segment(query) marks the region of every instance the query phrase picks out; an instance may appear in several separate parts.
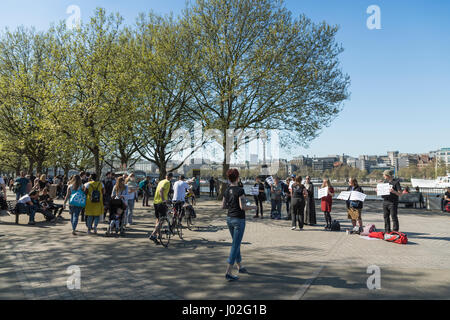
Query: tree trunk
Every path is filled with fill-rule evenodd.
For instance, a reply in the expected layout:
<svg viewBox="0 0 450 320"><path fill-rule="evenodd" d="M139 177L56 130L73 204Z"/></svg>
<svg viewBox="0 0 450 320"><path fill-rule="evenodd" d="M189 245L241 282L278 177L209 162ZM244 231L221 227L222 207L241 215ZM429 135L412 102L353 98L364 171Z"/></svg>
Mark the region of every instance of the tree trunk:
<svg viewBox="0 0 450 320"><path fill-rule="evenodd" d="M31 175L33 175L34 166L34 162L33 160L29 160L28 174Z"/></svg>
<svg viewBox="0 0 450 320"><path fill-rule="evenodd" d="M97 145L94 149L94 155L95 171L98 179L102 178L101 177L101 173L100 156L100 152L98 147Z"/></svg>
<svg viewBox="0 0 450 320"><path fill-rule="evenodd" d="M67 179L69 179L69 171L70 169L68 165L67 164L64 168L64 174Z"/></svg>
<svg viewBox="0 0 450 320"><path fill-rule="evenodd" d="M36 169L38 174L42 174L43 172L43 163L42 161L38 161L37 163L37 167Z"/></svg>

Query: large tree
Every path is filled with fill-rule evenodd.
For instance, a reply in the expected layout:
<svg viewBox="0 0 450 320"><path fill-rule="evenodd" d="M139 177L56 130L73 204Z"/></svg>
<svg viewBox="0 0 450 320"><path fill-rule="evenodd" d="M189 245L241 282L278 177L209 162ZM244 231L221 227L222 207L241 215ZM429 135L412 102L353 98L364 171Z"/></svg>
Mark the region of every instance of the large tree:
<svg viewBox="0 0 450 320"><path fill-rule="evenodd" d="M122 118L124 104L121 98L126 95L129 76L126 61L120 61L126 56L121 53L122 18L118 15L107 15L104 9L98 9L90 22L72 30L67 30L64 24L53 30L54 38L55 63L61 68L54 75L59 87L59 94L63 103L54 106L52 113L53 119L58 126L58 130L64 134L66 139L72 140L92 154L96 174L100 175L105 155L114 141L111 141L111 130Z"/></svg>
<svg viewBox="0 0 450 320"><path fill-rule="evenodd" d="M134 144L140 155L158 166L160 175L164 177L167 171L173 171L180 167L188 156L185 152L181 160L178 155L191 148L191 133L193 126L191 121L189 121L187 105L191 99L188 87L190 80L186 71L190 51L186 30L171 17L160 17L153 14L147 16L141 15L138 21L135 36L134 59L133 67L136 71L139 86L135 94L136 113L134 125ZM176 159L176 164L168 169L168 162Z"/></svg>
<svg viewBox="0 0 450 320"><path fill-rule="evenodd" d="M285 9L281 1L267 0L197 0L195 4L185 10L182 24L188 30L194 50L191 60L188 65L192 80L189 84L195 103L190 105L190 116L201 120L205 129L216 130L216 137L223 147L224 153L223 172L224 176L229 166L228 159L246 137L256 137L255 131L265 129L278 129L285 133L280 142L289 143L306 144L318 134L339 112L343 102L348 96L349 77L341 72L338 57L342 50L341 46L337 44L335 38L338 28L324 22L316 24L304 16L294 19L289 11ZM233 145L227 144L228 139Z"/></svg>

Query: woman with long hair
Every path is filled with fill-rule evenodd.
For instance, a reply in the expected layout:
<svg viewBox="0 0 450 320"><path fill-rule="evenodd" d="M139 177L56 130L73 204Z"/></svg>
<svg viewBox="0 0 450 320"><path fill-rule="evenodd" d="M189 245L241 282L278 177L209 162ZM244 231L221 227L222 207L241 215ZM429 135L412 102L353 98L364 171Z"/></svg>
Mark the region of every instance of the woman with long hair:
<svg viewBox="0 0 450 320"><path fill-rule="evenodd" d="M302 183L302 177L298 175L292 185L291 190L291 210L292 226L291 230L296 230L296 225L298 221L299 230L302 230L304 226L304 215L305 209L304 211L306 199L309 196L305 187Z"/></svg>
<svg viewBox="0 0 450 320"><path fill-rule="evenodd" d="M66 196L64 200L64 205L63 207L65 210L67 201L69 200L73 192L76 192L80 190L84 192L84 188L80 175L75 175L69 180L68 185ZM76 232L79 216L83 208L79 207L71 206L69 206L69 211L71 215L72 233L74 236L77 235Z"/></svg>
<svg viewBox="0 0 450 320"><path fill-rule="evenodd" d="M121 199L126 207L127 204L128 206L128 188L123 177L119 177L116 183L113 188L112 195L112 199Z"/></svg>
<svg viewBox="0 0 450 320"><path fill-rule="evenodd" d="M334 193L334 188L333 188L329 179L325 178L321 187L322 189L328 187L328 191L327 196L321 198L321 209L324 213L325 218L326 222L325 230L330 230L332 221L331 215L331 211Z"/></svg>
<svg viewBox="0 0 450 320"><path fill-rule="evenodd" d="M356 223L358 220L359 226L359 230L363 229L361 214L363 206L363 202L361 201L353 201L347 200L347 204L348 218L351 219L354 231L358 231L356 229ZM349 182L349 186L347 190L348 191L356 191L362 193L364 193L362 188L358 185L358 181L354 178L350 178L348 184Z"/></svg>
<svg viewBox="0 0 450 320"><path fill-rule="evenodd" d="M235 263L237 264L239 273L247 273L247 271L241 264L242 259L240 250L240 246L242 241L245 229L245 210L256 210L257 206L247 206L244 189L238 186L239 172L237 169L231 169L227 171L227 176L230 183L224 194L222 206L223 209L228 209L227 219L227 223L232 239L232 244L230 254L228 260L227 259L228 264L225 277L227 281L233 281L238 279L238 277L232 275L232 269Z"/></svg>

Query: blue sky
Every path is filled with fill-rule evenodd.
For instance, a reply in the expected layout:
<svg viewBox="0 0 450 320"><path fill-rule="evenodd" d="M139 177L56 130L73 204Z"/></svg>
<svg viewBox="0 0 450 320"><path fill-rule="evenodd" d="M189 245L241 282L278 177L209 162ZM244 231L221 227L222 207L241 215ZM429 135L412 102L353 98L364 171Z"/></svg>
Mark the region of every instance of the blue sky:
<svg viewBox="0 0 450 320"><path fill-rule="evenodd" d="M288 158L298 154L323 156L343 153L355 156L362 154L384 154L389 150L398 150L402 152L420 153L450 146L450 46L450 0L419 1L393 0L386 1L376 0L287 0L284 5L296 15L303 13L316 22L324 21L341 26L337 38L346 50L341 56L342 69L351 76L351 98L345 102L344 109L328 128L324 129L320 136L311 143L309 149L297 148L281 154ZM178 14L185 6L185 0L131 0L127 1L111 0L68 1L60 0L21 1L1 0L0 28L8 27L14 30L18 25L33 26L40 30L47 29L52 22L68 19L67 8L71 5L79 5L83 20L87 19L98 6L120 13L128 24L132 24L139 12L173 13ZM365 23L370 16L366 11L370 5L378 5L381 10L381 30L369 30Z"/></svg>

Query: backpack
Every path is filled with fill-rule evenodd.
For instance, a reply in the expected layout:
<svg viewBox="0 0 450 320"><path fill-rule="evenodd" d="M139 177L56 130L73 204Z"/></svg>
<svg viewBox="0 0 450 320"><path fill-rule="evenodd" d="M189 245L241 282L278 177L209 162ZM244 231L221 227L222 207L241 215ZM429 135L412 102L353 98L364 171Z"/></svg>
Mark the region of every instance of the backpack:
<svg viewBox="0 0 450 320"><path fill-rule="evenodd" d="M306 189L302 186L296 185L292 187L293 193L294 198L299 199L304 199L304 196L303 191Z"/></svg>
<svg viewBox="0 0 450 320"><path fill-rule="evenodd" d="M384 239L384 232L370 232L368 236L372 238Z"/></svg>
<svg viewBox="0 0 450 320"><path fill-rule="evenodd" d="M406 234L399 232L397 232L393 231L395 232L385 233L384 236L384 240L389 241L387 242L392 242L400 244L407 244L408 241L407 236Z"/></svg>
<svg viewBox="0 0 450 320"><path fill-rule="evenodd" d="M139 184L139 188L142 190L144 190L147 184L147 180L142 180Z"/></svg>
<svg viewBox="0 0 450 320"><path fill-rule="evenodd" d="M446 212L449 213L450 213L450 203L448 203L445 208Z"/></svg>
<svg viewBox="0 0 450 320"><path fill-rule="evenodd" d="M99 190L98 189L98 185L96 189L92 191L91 200L92 203L98 203L100 202L101 194Z"/></svg>
<svg viewBox="0 0 450 320"><path fill-rule="evenodd" d="M369 234L376 231L375 225L373 224L365 226L364 226L363 230L360 234L360 235L365 236L369 236Z"/></svg>
<svg viewBox="0 0 450 320"><path fill-rule="evenodd" d="M340 224L337 220L333 220L331 226L330 230L333 231L339 231L341 230L340 225Z"/></svg>

